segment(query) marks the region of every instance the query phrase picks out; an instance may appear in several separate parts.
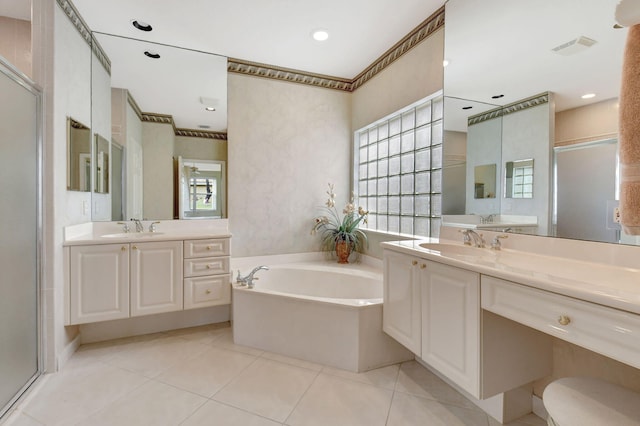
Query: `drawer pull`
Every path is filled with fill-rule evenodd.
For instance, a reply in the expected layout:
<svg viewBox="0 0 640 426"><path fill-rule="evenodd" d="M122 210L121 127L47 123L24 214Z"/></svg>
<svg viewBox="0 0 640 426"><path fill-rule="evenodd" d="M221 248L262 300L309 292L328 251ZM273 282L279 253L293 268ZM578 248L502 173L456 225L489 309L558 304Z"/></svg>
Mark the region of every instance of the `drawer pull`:
<svg viewBox="0 0 640 426"><path fill-rule="evenodd" d="M211 269L212 267L212 265L208 264L206 266L207 269Z"/></svg>
<svg viewBox="0 0 640 426"><path fill-rule="evenodd" d="M413 267L414 266L418 264L418 261L417 260L413 260L412 263Z"/></svg>
<svg viewBox="0 0 640 426"><path fill-rule="evenodd" d="M126 246L122 246L121 249L121 251L126 251Z"/></svg>
<svg viewBox="0 0 640 426"><path fill-rule="evenodd" d="M205 293L208 294L212 293L211 292L210 288L209 290L208 288Z"/></svg>
<svg viewBox="0 0 640 426"><path fill-rule="evenodd" d="M212 248L212 246L208 245L207 247L206 245L206 250L211 250Z"/></svg>
<svg viewBox="0 0 640 426"><path fill-rule="evenodd" d="M559 323L562 325L568 325L571 321L570 317L569 317L565 315L561 315L558 319L558 323Z"/></svg>
<svg viewBox="0 0 640 426"><path fill-rule="evenodd" d="M420 265L420 269L426 269L426 267L427 265L423 263L423 264Z"/></svg>

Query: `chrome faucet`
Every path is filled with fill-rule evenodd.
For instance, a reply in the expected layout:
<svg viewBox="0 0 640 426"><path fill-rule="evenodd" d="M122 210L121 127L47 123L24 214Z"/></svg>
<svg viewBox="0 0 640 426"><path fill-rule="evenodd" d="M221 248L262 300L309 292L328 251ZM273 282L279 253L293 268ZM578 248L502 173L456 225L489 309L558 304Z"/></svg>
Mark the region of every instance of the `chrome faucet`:
<svg viewBox="0 0 640 426"><path fill-rule="evenodd" d="M144 227L142 223L139 219L132 218L131 221L133 221L135 224L136 232L144 232Z"/></svg>
<svg viewBox="0 0 640 426"><path fill-rule="evenodd" d="M260 270L268 270L270 269L266 266L259 266L255 268L249 273L249 274L244 277L241 277L241 274L239 269L236 281L239 284L243 286L245 285L249 288L253 288L254 286L253 281L259 279L258 277L254 277L255 273L259 271Z"/></svg>
<svg viewBox="0 0 640 426"><path fill-rule="evenodd" d="M474 246L480 248L485 248L485 242L482 235L471 229L467 229L460 232L465 236L463 241L465 245L472 245L472 240Z"/></svg>
<svg viewBox="0 0 640 426"><path fill-rule="evenodd" d="M152 233L156 232L157 228L156 225L162 223L159 221L153 221L149 226L149 232Z"/></svg>

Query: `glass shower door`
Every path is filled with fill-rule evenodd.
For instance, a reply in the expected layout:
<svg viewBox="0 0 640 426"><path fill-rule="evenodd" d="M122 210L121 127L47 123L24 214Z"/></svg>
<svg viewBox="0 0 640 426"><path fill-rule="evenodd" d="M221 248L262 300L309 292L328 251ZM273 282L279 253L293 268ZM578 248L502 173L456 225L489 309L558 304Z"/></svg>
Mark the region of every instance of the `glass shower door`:
<svg viewBox="0 0 640 426"><path fill-rule="evenodd" d="M39 304L38 300L39 264L39 143L39 93L27 82L0 61L0 196L0 417L39 374Z"/></svg>

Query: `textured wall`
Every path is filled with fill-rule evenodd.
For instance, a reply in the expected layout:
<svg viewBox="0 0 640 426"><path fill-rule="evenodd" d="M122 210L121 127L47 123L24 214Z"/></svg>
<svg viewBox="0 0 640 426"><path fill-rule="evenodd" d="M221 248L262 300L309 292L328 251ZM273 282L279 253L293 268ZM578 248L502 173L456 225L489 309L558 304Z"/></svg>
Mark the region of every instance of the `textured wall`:
<svg viewBox="0 0 640 426"><path fill-rule="evenodd" d="M142 122L143 171L143 218L157 220L173 220L173 190L174 184L173 159L175 136L172 125L147 122Z"/></svg>
<svg viewBox="0 0 640 426"><path fill-rule="evenodd" d="M306 252L316 251L318 247L318 236L312 237L310 231L312 220L325 200L327 182L334 182L340 205L347 200L350 186L351 132L350 94L332 90L239 75L230 74L228 78L228 155L229 221L232 234L232 252L234 257Z"/></svg>
<svg viewBox="0 0 640 426"><path fill-rule="evenodd" d="M2 56L27 76L32 77L32 63L31 40L31 22L29 21L0 16L0 55Z"/></svg>

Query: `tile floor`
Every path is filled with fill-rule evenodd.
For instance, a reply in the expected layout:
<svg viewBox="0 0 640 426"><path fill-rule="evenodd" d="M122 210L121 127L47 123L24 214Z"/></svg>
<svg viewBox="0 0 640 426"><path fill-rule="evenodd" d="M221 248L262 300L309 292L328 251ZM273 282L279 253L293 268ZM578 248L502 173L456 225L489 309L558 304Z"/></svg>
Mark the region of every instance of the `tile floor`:
<svg viewBox="0 0 640 426"><path fill-rule="evenodd" d="M472 425L493 426L498 424L461 395L414 361L357 374L233 344L231 328L226 324L187 329L85 345L81 346L61 372L46 376L9 417L9 424L21 426L42 425L155 425L230 425L253 426L284 425L298 426L417 425ZM532 414L510 424L514 426L542 426L546 423Z"/></svg>

